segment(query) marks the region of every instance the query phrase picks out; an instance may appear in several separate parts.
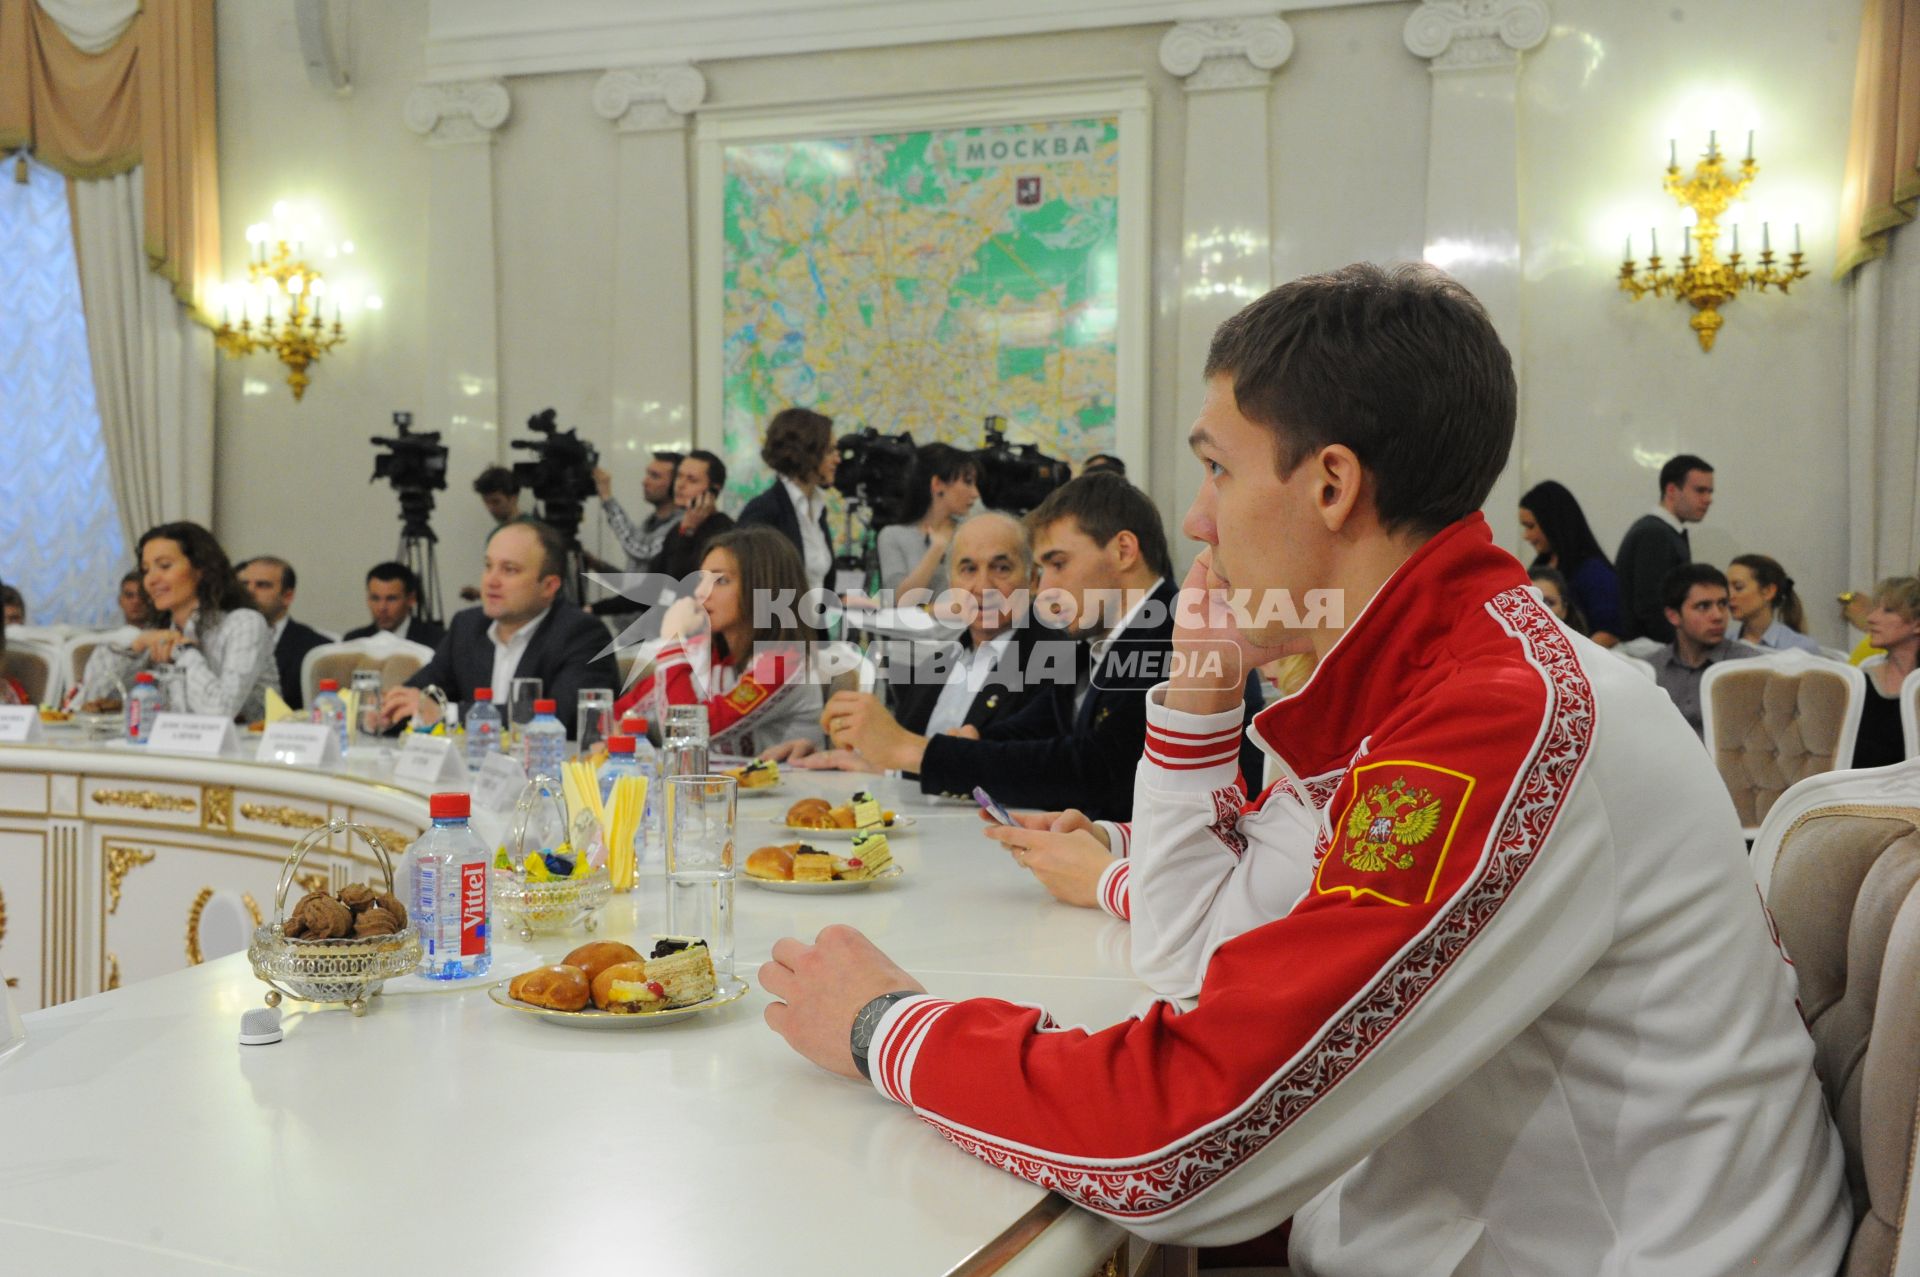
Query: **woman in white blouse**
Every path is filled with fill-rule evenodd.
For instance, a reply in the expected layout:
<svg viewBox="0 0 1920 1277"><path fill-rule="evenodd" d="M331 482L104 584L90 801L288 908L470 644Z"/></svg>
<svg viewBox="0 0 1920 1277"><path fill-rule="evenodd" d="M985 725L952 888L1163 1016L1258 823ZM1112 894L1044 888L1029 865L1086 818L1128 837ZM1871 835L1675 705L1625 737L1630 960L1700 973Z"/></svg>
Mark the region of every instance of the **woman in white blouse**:
<svg viewBox="0 0 1920 1277"><path fill-rule="evenodd" d="M141 670L173 670L175 677L160 680L169 710L219 715L249 722L264 716L266 690L278 688L271 630L262 614L252 608L224 550L209 531L189 521L158 525L142 535L138 547L143 587L152 606L151 627L140 631L127 651L103 644L93 650L83 678L83 701L90 705L118 700Z"/></svg>

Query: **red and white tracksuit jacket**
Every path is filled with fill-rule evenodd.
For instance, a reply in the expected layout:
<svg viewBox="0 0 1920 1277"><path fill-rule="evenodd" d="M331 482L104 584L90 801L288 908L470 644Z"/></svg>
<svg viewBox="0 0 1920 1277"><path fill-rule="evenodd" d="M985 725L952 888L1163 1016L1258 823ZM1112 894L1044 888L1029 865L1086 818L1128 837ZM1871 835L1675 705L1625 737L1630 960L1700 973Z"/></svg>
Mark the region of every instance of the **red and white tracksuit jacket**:
<svg viewBox="0 0 1920 1277"><path fill-rule="evenodd" d="M766 644L754 652L745 671L730 662L713 663L710 634L664 642L652 658L653 670L633 685L616 703L616 714L638 713L662 723L668 706L704 704L708 710L710 747L714 753L751 758L772 745L799 738L818 744L823 740L817 721L824 702L819 682L815 681L802 644Z"/></svg>
<svg viewBox="0 0 1920 1277"><path fill-rule="evenodd" d="M1034 1007L918 996L891 1007L870 1048L874 1084L965 1150L1155 1239L1214 1244L1257 1235L1293 1215L1292 1264L1300 1275L1703 1276L1831 1277L1852 1228L1837 1137L1824 1108L1789 966L1777 948L1747 865L1737 818L1711 762L1662 690L1558 624L1477 514L1434 537L1382 588L1298 693L1263 710L1252 726L1282 778L1250 804L1235 787L1239 710L1204 716L1170 712L1155 689L1120 892L1130 898L1136 971L1163 996L1142 1016L1099 1032L1060 1028Z"/></svg>

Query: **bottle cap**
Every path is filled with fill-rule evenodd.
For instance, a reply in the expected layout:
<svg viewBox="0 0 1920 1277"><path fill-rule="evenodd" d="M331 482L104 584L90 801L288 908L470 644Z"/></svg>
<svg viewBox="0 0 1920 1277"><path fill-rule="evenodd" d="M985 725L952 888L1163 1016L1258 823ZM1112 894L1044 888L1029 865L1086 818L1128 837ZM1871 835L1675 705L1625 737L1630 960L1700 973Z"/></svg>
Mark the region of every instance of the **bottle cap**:
<svg viewBox="0 0 1920 1277"><path fill-rule="evenodd" d="M155 683L155 677L151 672L143 671L136 674L135 679L136 684L151 684Z"/></svg>
<svg viewBox="0 0 1920 1277"><path fill-rule="evenodd" d="M339 689L339 684L336 679L321 679L317 687L320 692L337 692Z"/></svg>
<svg viewBox="0 0 1920 1277"><path fill-rule="evenodd" d="M538 714L550 714L556 712L557 702L552 699L536 699L533 704L534 712Z"/></svg>
<svg viewBox="0 0 1920 1277"><path fill-rule="evenodd" d="M609 754L631 754L635 752L635 740L633 736L627 735L614 735L607 738L607 746Z"/></svg>
<svg viewBox="0 0 1920 1277"><path fill-rule="evenodd" d="M477 702L491 702L493 698L493 691L490 685L474 688L472 695L472 699Z"/></svg>
<svg viewBox="0 0 1920 1277"><path fill-rule="evenodd" d="M628 735L637 737L646 734L648 727L648 720L642 716L627 716L622 719L620 724L622 732Z"/></svg>
<svg viewBox="0 0 1920 1277"><path fill-rule="evenodd" d="M463 792L449 792L430 795L430 817L435 820L452 819L467 819L470 814L470 795Z"/></svg>

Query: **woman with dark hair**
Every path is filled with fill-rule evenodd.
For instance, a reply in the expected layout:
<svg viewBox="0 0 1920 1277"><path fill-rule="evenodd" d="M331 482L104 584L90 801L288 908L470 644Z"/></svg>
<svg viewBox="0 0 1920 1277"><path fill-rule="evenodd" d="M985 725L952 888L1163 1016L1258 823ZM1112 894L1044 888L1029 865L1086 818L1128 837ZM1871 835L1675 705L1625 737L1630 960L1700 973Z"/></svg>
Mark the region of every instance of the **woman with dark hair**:
<svg viewBox="0 0 1920 1277"><path fill-rule="evenodd" d="M30 703L26 689L20 682L0 671L0 705L24 705ZM6 648L6 628L7 622L4 610L0 610L0 655L4 655ZM14 587L0 585L0 593L10 590Z"/></svg>
<svg viewBox="0 0 1920 1277"><path fill-rule="evenodd" d="M1729 586L1729 615L1741 625L1739 641L1774 650L1798 649L1819 655L1819 644L1804 633L1805 615L1792 580L1779 562L1765 555L1745 554L1732 559L1727 574Z"/></svg>
<svg viewBox="0 0 1920 1277"><path fill-rule="evenodd" d="M768 526L786 536L800 553L808 582L814 586L827 585L832 569L831 541L828 533L823 489L831 486L840 459L832 432L832 419L810 409L795 407L782 410L770 420L761 452L762 461L778 475L774 483L747 503L737 521L737 527Z"/></svg>
<svg viewBox="0 0 1920 1277"><path fill-rule="evenodd" d="M90 655L83 678L82 701L92 708L120 700L120 692L143 670L172 670L178 677L160 681L169 710L218 715L249 722L264 716L266 691L278 688L270 626L250 602L221 546L209 531L189 521L157 525L142 536L137 547L145 591L153 609L147 627L121 652L104 642Z"/></svg>
<svg viewBox="0 0 1920 1277"><path fill-rule="evenodd" d="M750 757L775 744L799 738L822 744L818 720L823 704L820 685L811 677L808 648L822 636L799 619L808 584L798 553L784 537L769 528L738 528L712 539L701 565L701 581L693 596L675 602L662 623L661 644L648 668L616 704L616 714L637 713L662 721L667 706L703 704L707 707L711 746L716 753Z"/></svg>
<svg viewBox="0 0 1920 1277"><path fill-rule="evenodd" d="M881 530L877 542L881 590L892 593L897 604L925 602L917 593L925 591L937 597L948 585L946 554L958 525L973 509L978 499L978 463L974 455L941 442L918 448L902 520ZM899 598L914 591L914 599Z"/></svg>
<svg viewBox="0 0 1920 1277"><path fill-rule="evenodd" d="M1591 637L1605 648L1618 644L1622 621L1619 580L1610 561L1600 547L1577 500L1563 484L1550 480L1536 484L1521 498L1518 515L1523 537L1537 554L1530 567L1555 568L1567 582L1571 603L1583 614L1591 628Z"/></svg>
<svg viewBox="0 0 1920 1277"><path fill-rule="evenodd" d="M1571 628L1583 635L1591 635L1587 621L1572 597L1566 581L1559 571L1551 567L1535 566L1529 570L1530 581L1540 590L1543 599L1550 611Z"/></svg>

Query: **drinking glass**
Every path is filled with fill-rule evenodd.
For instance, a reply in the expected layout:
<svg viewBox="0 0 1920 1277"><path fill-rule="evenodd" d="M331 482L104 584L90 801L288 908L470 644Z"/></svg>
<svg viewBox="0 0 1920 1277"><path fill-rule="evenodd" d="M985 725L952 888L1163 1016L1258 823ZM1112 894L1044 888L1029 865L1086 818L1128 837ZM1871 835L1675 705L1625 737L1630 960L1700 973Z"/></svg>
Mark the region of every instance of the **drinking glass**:
<svg viewBox="0 0 1920 1277"><path fill-rule="evenodd" d="M511 681L506 724L510 742L508 752L525 764L524 729L534 718L534 702L543 696L543 681L533 677L516 677Z"/></svg>
<svg viewBox="0 0 1920 1277"><path fill-rule="evenodd" d="M668 706L663 732L662 753L662 776L697 776L706 774L709 769L709 725L706 707L702 704L686 706Z"/></svg>
<svg viewBox="0 0 1920 1277"><path fill-rule="evenodd" d="M613 715L614 693L608 689L585 689L579 692L576 733L577 751L584 755L597 743L604 742L613 732Z"/></svg>
<svg viewBox="0 0 1920 1277"><path fill-rule="evenodd" d="M698 774L665 777L665 843L669 889L669 931L675 935L705 939L718 976L729 977L733 974L735 857L737 785L732 777Z"/></svg>
<svg viewBox="0 0 1920 1277"><path fill-rule="evenodd" d="M369 752L380 745L382 735L380 713L382 690L382 678L379 669L359 668L352 671L350 686L356 705L354 730L351 746L351 750Z"/></svg>

